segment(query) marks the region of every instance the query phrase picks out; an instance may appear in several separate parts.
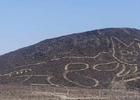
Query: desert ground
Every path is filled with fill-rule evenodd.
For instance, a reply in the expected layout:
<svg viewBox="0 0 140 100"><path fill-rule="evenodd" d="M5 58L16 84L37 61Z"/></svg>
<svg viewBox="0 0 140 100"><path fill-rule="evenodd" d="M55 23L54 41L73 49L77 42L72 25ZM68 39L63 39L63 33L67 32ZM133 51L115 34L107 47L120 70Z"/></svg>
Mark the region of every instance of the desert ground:
<svg viewBox="0 0 140 100"><path fill-rule="evenodd" d="M32 84L31 86L13 85L0 85L1 90L0 91L0 100L140 100L140 93L138 91L134 90L126 90L116 89L118 90L112 89L85 89L81 88L67 87L54 87L47 85L40 85Z"/></svg>

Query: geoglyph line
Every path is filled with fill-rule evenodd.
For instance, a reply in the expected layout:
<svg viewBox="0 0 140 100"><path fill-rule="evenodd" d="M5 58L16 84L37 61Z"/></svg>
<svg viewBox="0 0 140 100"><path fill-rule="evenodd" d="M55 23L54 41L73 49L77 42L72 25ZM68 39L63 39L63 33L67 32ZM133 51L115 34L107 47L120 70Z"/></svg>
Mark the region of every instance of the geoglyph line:
<svg viewBox="0 0 140 100"><path fill-rule="evenodd" d="M135 68L134 69L133 71L130 67L129 70L126 71L126 67L128 67L126 65L122 65L123 69L118 73L117 74L118 78L119 77L127 76L135 74L138 70L138 67L136 66L131 66ZM122 75L121 76L121 74L122 74Z"/></svg>
<svg viewBox="0 0 140 100"><path fill-rule="evenodd" d="M97 79L85 76L85 78L87 78L93 80L95 83L96 84L92 87L97 87L99 85L99 81Z"/></svg>
<svg viewBox="0 0 140 100"><path fill-rule="evenodd" d="M85 58L94 59L101 55L103 53L109 53L107 52L99 52L97 55L93 56L85 56L83 57L79 56L81 57L74 56L70 56L59 58L52 59L49 61L61 60L59 59L66 58L78 58L76 59L80 58L78 59L83 58ZM27 66L31 66L43 64L47 64L47 62L45 61L41 62L31 64L27 64L19 66L15 66L17 67L15 69Z"/></svg>
<svg viewBox="0 0 140 100"><path fill-rule="evenodd" d="M138 71L138 66L136 64L135 68L136 69L132 72L135 73Z"/></svg>
<svg viewBox="0 0 140 100"><path fill-rule="evenodd" d="M77 62L79 63L71 63L66 65L65 68L65 72L63 74L64 79L65 79L70 82L75 84L81 87L91 88L91 86L86 86L74 81L73 81L67 77L67 75L68 73L77 72L89 69L89 65L85 63ZM68 69L69 65L73 65L71 64L82 64L86 66L86 67L81 69L75 70L70 70ZM92 87L97 87L99 85L99 81L97 79L84 76L81 77L88 79L89 79L95 82L95 85Z"/></svg>
<svg viewBox="0 0 140 100"><path fill-rule="evenodd" d="M11 72L6 74L0 75L1 76L13 76L11 75L15 73L16 75L23 74L23 71L28 72L28 71L32 71L32 69L28 68L30 69L23 69L16 71Z"/></svg>
<svg viewBox="0 0 140 100"><path fill-rule="evenodd" d="M122 81L126 82L135 81L140 79L140 75L139 77L132 78L124 80Z"/></svg>
<svg viewBox="0 0 140 100"><path fill-rule="evenodd" d="M68 82L73 83L78 86L81 87L89 88L96 87L99 85L99 81L98 80L94 78L90 78L85 76L81 76L87 79L89 79L95 82L95 84L91 86L89 86L83 85L77 82L73 81L67 77L67 74L70 72L66 71L68 72L63 73L64 80L65 78Z"/></svg>
<svg viewBox="0 0 140 100"><path fill-rule="evenodd" d="M111 39L113 47L114 47L114 44L113 39L117 40L117 41L127 47L130 47L133 43L134 45L134 41L129 44L129 45L125 43L116 37L111 37Z"/></svg>
<svg viewBox="0 0 140 100"><path fill-rule="evenodd" d="M116 74L118 78L119 77L126 76L130 71L130 70L125 73L124 73L126 70L126 66L124 65L121 67L123 68L120 72Z"/></svg>
<svg viewBox="0 0 140 100"><path fill-rule="evenodd" d="M140 79L140 72L136 72L138 73L130 74L127 76L123 78L124 82L136 81L136 80Z"/></svg>
<svg viewBox="0 0 140 100"><path fill-rule="evenodd" d="M118 61L124 64L132 65L136 65L138 64L133 64L125 62L122 61L115 56L115 51L116 53L115 48L115 44L113 40L114 39L118 41L120 43L127 47L129 47L134 44L134 41L129 44L130 45L127 44L115 37L111 37L111 40L113 48L112 47L113 52L112 56ZM135 51L136 51L136 50L135 49Z"/></svg>
<svg viewBox="0 0 140 100"><path fill-rule="evenodd" d="M48 81L50 85L58 87L61 87L59 85L52 82L51 81L52 78L53 80L54 76L48 76L47 78L47 82Z"/></svg>
<svg viewBox="0 0 140 100"><path fill-rule="evenodd" d="M71 58L69 59L74 58L78 58L76 59L85 58L91 58L92 59L96 57L94 57L90 56L92 57L88 56L82 56L84 57L80 56L69 56L67 57L61 57L64 58Z"/></svg>
<svg viewBox="0 0 140 100"><path fill-rule="evenodd" d="M129 35L130 35L130 32L126 29L122 29L123 31Z"/></svg>
<svg viewBox="0 0 140 100"><path fill-rule="evenodd" d="M89 65L85 63L79 62L75 62L77 63L70 63L65 66L65 71L72 71L70 72L76 71L80 71L85 70L89 68ZM78 64L85 65L86 67L81 69L75 70L70 70L68 69L70 65L75 65Z"/></svg>
<svg viewBox="0 0 140 100"><path fill-rule="evenodd" d="M18 66L17 65L15 69L21 68L22 67L31 66L43 64L44 64L48 63L44 61L42 62L41 62L30 64Z"/></svg>
<svg viewBox="0 0 140 100"><path fill-rule="evenodd" d="M99 52L97 55L93 56L66 56L61 58L69 58L70 59L75 58L79 59L82 58L86 58L84 59L89 58L90 59L94 59L101 55L102 54L107 53L109 52Z"/></svg>
<svg viewBox="0 0 140 100"><path fill-rule="evenodd" d="M25 82L32 78L32 76L28 76L25 80L22 81L23 84Z"/></svg>
<svg viewBox="0 0 140 100"><path fill-rule="evenodd" d="M120 64L115 61L116 62L103 63L94 65L93 68L94 70L101 71L113 71L117 69L120 65ZM102 65L106 65L113 64L116 63L118 64L115 66L115 68L108 70L101 70L95 67L97 67Z"/></svg>
<svg viewBox="0 0 140 100"><path fill-rule="evenodd" d="M35 77L33 76L38 77L42 77L46 76L47 77L49 75L24 75L20 76L16 76L19 77L27 77L32 76Z"/></svg>

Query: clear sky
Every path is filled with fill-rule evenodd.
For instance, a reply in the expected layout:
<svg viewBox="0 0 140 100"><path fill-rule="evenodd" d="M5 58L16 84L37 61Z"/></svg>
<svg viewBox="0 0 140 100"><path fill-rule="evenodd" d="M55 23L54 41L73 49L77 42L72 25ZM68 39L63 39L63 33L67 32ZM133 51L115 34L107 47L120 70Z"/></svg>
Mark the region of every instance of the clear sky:
<svg viewBox="0 0 140 100"><path fill-rule="evenodd" d="M116 27L126 27L139 28L140 30L140 0L0 0L0 55L17 49L23 47L36 43L42 40L55 37L77 32L87 31L89 30L93 30L97 28Z"/></svg>

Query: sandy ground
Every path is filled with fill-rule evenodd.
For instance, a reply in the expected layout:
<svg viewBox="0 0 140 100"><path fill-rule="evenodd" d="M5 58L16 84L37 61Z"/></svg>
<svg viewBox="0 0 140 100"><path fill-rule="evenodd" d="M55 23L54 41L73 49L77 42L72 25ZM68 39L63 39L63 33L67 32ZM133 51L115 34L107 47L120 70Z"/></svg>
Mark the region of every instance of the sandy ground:
<svg viewBox="0 0 140 100"><path fill-rule="evenodd" d="M140 95L137 91L133 91L117 90L109 90L105 89L101 90L94 89L90 89L72 88L59 88L48 86L16 86L12 86L0 85L0 100L140 100Z"/></svg>

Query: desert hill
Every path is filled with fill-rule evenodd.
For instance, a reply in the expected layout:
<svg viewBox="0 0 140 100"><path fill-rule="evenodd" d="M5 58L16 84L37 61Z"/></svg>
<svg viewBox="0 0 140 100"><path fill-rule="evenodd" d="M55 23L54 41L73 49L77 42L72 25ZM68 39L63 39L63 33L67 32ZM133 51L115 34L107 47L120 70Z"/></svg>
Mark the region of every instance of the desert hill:
<svg viewBox="0 0 140 100"><path fill-rule="evenodd" d="M140 47L140 30L131 28L106 28L108 29L103 29L78 33L73 34L52 39L48 39L33 45L8 53L4 55L0 56L0 84L21 84L25 85L36 84L47 84L58 87L62 87L67 86L72 87L95 88L112 88L114 83L120 82L124 83L125 87L130 89L131 88L140 88Z"/></svg>

